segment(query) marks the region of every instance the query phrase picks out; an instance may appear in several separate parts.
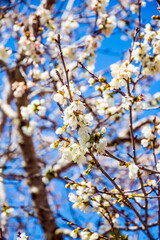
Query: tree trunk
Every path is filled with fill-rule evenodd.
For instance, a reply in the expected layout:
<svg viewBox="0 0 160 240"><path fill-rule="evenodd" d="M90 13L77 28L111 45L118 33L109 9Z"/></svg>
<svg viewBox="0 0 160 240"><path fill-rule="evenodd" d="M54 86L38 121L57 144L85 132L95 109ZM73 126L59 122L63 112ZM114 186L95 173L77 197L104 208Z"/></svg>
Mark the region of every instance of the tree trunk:
<svg viewBox="0 0 160 240"><path fill-rule="evenodd" d="M56 235L56 229L58 228L55 221L53 214L48 202L46 189L44 184L42 181L39 164L38 158L37 158L35 149L33 144L32 137L24 135L21 128L25 123L26 125L26 121L23 120L21 116L20 111L21 106L27 106L28 104L27 94L26 93L20 98L16 98L17 114L16 127L18 132L19 138L19 144L24 162L24 168L26 172L27 176L27 183L30 188L32 200L33 202L34 208L45 235L46 240L61 240L63 239L62 235ZM25 80L20 71L17 67L13 72L12 76L15 82L16 81L25 81Z"/></svg>

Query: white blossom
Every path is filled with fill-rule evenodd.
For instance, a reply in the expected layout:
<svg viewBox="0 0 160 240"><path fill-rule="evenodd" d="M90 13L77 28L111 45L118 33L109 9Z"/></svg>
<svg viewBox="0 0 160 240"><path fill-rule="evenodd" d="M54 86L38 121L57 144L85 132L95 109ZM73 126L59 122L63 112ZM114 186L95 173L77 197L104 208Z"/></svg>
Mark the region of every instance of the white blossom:
<svg viewBox="0 0 160 240"><path fill-rule="evenodd" d="M138 166L134 164L130 164L129 167L129 178L132 179L137 179L138 167Z"/></svg>
<svg viewBox="0 0 160 240"><path fill-rule="evenodd" d="M80 234L81 240L89 240L90 239L90 235L91 235L89 231L84 231L80 232Z"/></svg>
<svg viewBox="0 0 160 240"><path fill-rule="evenodd" d="M74 16L69 16L64 22L63 20L61 24L62 30L63 31L67 33L69 33L74 29L78 28L79 24L78 23L73 17Z"/></svg>
<svg viewBox="0 0 160 240"><path fill-rule="evenodd" d="M35 78L36 80L41 78L41 73L39 68L35 69L37 68L33 68L31 71L30 69L29 76L32 76L34 80Z"/></svg>
<svg viewBox="0 0 160 240"><path fill-rule="evenodd" d="M156 41L153 47L153 53L156 54L160 54L160 39Z"/></svg>
<svg viewBox="0 0 160 240"><path fill-rule="evenodd" d="M35 41L30 38L27 38L27 36L21 36L19 42L18 40L19 48L19 53L22 54L23 54L27 57L29 58L25 59L26 61L27 59L28 63L32 63L33 62L34 66L37 62L41 61L41 56L44 52L44 47L42 43L41 43L37 40Z"/></svg>
<svg viewBox="0 0 160 240"><path fill-rule="evenodd" d="M160 92L158 92L153 95L154 99L160 100Z"/></svg>
<svg viewBox="0 0 160 240"><path fill-rule="evenodd" d="M18 98L22 97L25 92L26 88L26 86L24 82L14 82L12 85L12 90L14 91L13 96L14 94L14 97Z"/></svg>
<svg viewBox="0 0 160 240"><path fill-rule="evenodd" d="M26 107L22 106L21 109L21 113L22 117L24 120L28 120L30 118L28 117L33 117L35 115L36 111L39 116L44 116L46 112L46 107L41 105L45 104L44 103L44 99L39 100L37 99L35 100L34 100L27 106Z"/></svg>
<svg viewBox="0 0 160 240"><path fill-rule="evenodd" d="M86 151L82 148L81 147L81 146L75 143L71 144L69 144L71 145L67 147L62 150L62 159L65 161L73 161L78 164L82 164L86 163L86 159L85 155Z"/></svg>
<svg viewBox="0 0 160 240"><path fill-rule="evenodd" d="M47 23L51 18L51 14L50 10L46 9L41 5L40 5L37 10L36 13L36 15L40 17L40 21L42 25L44 24L48 24Z"/></svg>
<svg viewBox="0 0 160 240"><path fill-rule="evenodd" d="M20 237L17 237L17 240L28 240L29 239L27 235L26 237L26 234L24 232L20 234Z"/></svg>
<svg viewBox="0 0 160 240"><path fill-rule="evenodd" d="M77 198L77 196L75 194L71 193L69 193L68 198L69 196L69 201L74 202L76 202Z"/></svg>
<svg viewBox="0 0 160 240"><path fill-rule="evenodd" d="M113 30L116 26L116 17L114 15L108 16L108 15L104 13L105 14L100 15L100 17L97 21L97 24L99 28L104 35L108 37L112 34Z"/></svg>
<svg viewBox="0 0 160 240"><path fill-rule="evenodd" d="M100 139L98 144L97 142L95 146L95 147L97 151L97 154L101 152L105 152L104 151L107 145L107 139L103 137L103 138Z"/></svg>
<svg viewBox="0 0 160 240"><path fill-rule="evenodd" d="M136 202L139 202L137 203L141 202L142 198L140 197L135 197Z"/></svg>
<svg viewBox="0 0 160 240"><path fill-rule="evenodd" d="M160 136L160 124L158 124L157 127L157 132Z"/></svg>
<svg viewBox="0 0 160 240"><path fill-rule="evenodd" d="M89 127L83 127L79 129L78 134L80 138L79 141L80 145L85 148L87 145L86 145L89 140L90 140L90 136L91 130Z"/></svg>
<svg viewBox="0 0 160 240"><path fill-rule="evenodd" d="M108 5L110 0L100 0L102 1L94 0L87 0L89 6L92 10L97 11L100 13L100 14L105 12L105 9Z"/></svg>
<svg viewBox="0 0 160 240"><path fill-rule="evenodd" d="M96 82L94 78L89 78L88 83L91 85L89 86L93 86L95 82Z"/></svg>
<svg viewBox="0 0 160 240"><path fill-rule="evenodd" d="M32 121L29 122L29 126L22 126L22 130L25 135L27 136L31 136L33 132L36 127L36 122L32 120Z"/></svg>
<svg viewBox="0 0 160 240"><path fill-rule="evenodd" d="M46 107L44 106L38 106L37 108L37 112L39 116L45 116L46 111Z"/></svg>
<svg viewBox="0 0 160 240"><path fill-rule="evenodd" d="M157 163L157 171L160 172L160 160L158 160Z"/></svg>
<svg viewBox="0 0 160 240"><path fill-rule="evenodd" d="M141 43L140 47L138 42L135 42L134 44L134 48L132 52L132 56L136 62L142 61L143 65L148 61L148 53L151 48L148 43Z"/></svg>
<svg viewBox="0 0 160 240"><path fill-rule="evenodd" d="M0 59L5 60L9 58L12 53L12 50L8 48L5 48L4 45L0 44Z"/></svg>
<svg viewBox="0 0 160 240"><path fill-rule="evenodd" d="M90 237L90 239L88 240L95 240L99 238L99 234L97 233L93 233Z"/></svg>
<svg viewBox="0 0 160 240"><path fill-rule="evenodd" d="M70 148L66 148L63 150L62 159L65 161L72 161L73 160L73 156L72 149Z"/></svg>
<svg viewBox="0 0 160 240"><path fill-rule="evenodd" d="M152 180L148 179L147 182L148 185L151 186L156 187L157 185L157 184L156 180Z"/></svg>
<svg viewBox="0 0 160 240"><path fill-rule="evenodd" d="M75 230L73 230L70 235L72 238L77 238L77 232L76 234Z"/></svg>
<svg viewBox="0 0 160 240"><path fill-rule="evenodd" d="M133 100L132 97L128 96L130 95L126 95L124 96L126 97L122 96L122 104L121 105L124 109L129 110L129 108L132 104Z"/></svg>
<svg viewBox="0 0 160 240"><path fill-rule="evenodd" d="M43 71L45 72L42 72L40 77L42 81L43 80L47 80L49 78L49 74L48 71Z"/></svg>
<svg viewBox="0 0 160 240"><path fill-rule="evenodd" d="M101 130L101 133L104 134L106 133L106 128L104 126Z"/></svg>
<svg viewBox="0 0 160 240"><path fill-rule="evenodd" d="M147 147L149 144L148 140L147 139L143 139L142 138L141 143L143 146L143 147Z"/></svg>
<svg viewBox="0 0 160 240"><path fill-rule="evenodd" d="M59 128L56 130L56 134L60 134L64 133L64 132L63 128Z"/></svg>
<svg viewBox="0 0 160 240"><path fill-rule="evenodd" d="M142 130L142 132L145 138L155 139L154 138L154 134L152 133L152 129L149 127L144 127Z"/></svg>

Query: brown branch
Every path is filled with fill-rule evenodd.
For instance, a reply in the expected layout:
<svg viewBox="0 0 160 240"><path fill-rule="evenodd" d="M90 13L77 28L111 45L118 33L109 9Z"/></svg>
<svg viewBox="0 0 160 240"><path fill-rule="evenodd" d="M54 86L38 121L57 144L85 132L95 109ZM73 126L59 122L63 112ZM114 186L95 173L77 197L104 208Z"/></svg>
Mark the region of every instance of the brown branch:
<svg viewBox="0 0 160 240"><path fill-rule="evenodd" d="M69 77L68 76L69 69L66 68L66 63L65 65L64 57L62 51L61 44L60 40L61 42L60 38L60 34L58 34L58 39L55 39L55 40L58 45L60 53L61 58L65 73L67 82L67 86L70 98L70 102L74 102L73 101L70 89Z"/></svg>
<svg viewBox="0 0 160 240"><path fill-rule="evenodd" d="M51 9L54 3L55 5L56 1L57 0L46 0L46 1L45 5L46 9Z"/></svg>
<svg viewBox="0 0 160 240"><path fill-rule="evenodd" d="M89 152L91 156L94 161L97 168L102 172L104 176L106 176L109 180L114 186L122 196L124 199L123 203L127 206L131 208L129 209L132 209L137 216L138 218L144 226L146 231L148 235L151 240L154 240L147 226L143 220L141 216L131 203L126 197L123 192L120 188L116 183L110 176L101 166L93 154L90 148L89 151Z"/></svg>

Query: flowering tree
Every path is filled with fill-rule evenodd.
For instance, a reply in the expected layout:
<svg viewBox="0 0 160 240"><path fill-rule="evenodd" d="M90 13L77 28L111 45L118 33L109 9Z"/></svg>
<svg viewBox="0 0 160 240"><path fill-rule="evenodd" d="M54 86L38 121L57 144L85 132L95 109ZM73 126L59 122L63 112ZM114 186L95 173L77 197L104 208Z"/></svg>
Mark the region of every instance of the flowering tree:
<svg viewBox="0 0 160 240"><path fill-rule="evenodd" d="M160 16L155 3L151 1L131 0L115 1L103 0L69 1L44 0L37 2L21 0L1 1L0 2L0 74L1 78L0 111L0 136L1 140L0 151L1 160L0 165L0 198L1 202L0 239L35 239L58 240L75 238L84 240L109 239L160 239L160 118L158 112L160 105L160 84L158 79L160 72ZM116 46L111 42L117 34L119 42L126 41L126 45L131 46L119 56L119 61L106 66L99 71L95 66L98 53L106 39L110 39L106 59L110 59ZM149 19L150 23L145 22L145 12L152 3L155 7L155 15Z"/></svg>

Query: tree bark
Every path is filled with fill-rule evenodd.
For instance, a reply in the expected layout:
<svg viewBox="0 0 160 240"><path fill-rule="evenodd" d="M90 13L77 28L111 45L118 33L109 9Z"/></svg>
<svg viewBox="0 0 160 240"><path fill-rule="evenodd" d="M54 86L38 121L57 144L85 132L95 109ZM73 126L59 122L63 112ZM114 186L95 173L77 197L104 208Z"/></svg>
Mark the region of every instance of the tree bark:
<svg viewBox="0 0 160 240"><path fill-rule="evenodd" d="M57 227L53 213L50 207L48 202L46 189L44 184L42 181L40 170L38 156L37 158L36 153L32 138L32 137L24 135L21 128L25 124L27 124L27 122L23 120L20 111L21 106L27 106L28 104L27 93L26 93L20 98L16 98L17 114L17 118L15 121L17 130L19 137L19 142L18 142L22 155L24 162L24 168L26 172L27 176L27 183L30 188L32 200L36 213L45 235L46 240L62 240L63 238L62 234L58 235L56 233ZM20 82L25 81L25 80L19 68L17 67L16 69L12 70L12 81L16 81Z"/></svg>

